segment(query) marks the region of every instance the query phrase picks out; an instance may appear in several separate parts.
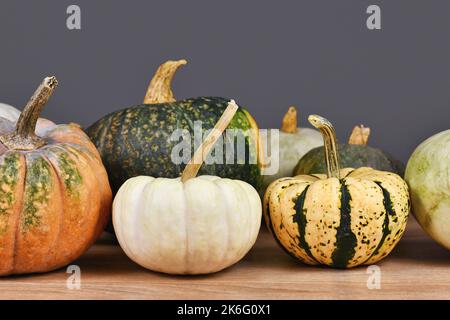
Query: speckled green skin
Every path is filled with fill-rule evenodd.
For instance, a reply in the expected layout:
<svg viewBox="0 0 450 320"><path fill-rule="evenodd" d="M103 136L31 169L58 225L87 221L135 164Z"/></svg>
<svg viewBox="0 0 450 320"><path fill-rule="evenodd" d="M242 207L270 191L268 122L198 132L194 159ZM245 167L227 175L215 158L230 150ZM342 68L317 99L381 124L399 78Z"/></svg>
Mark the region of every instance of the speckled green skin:
<svg viewBox="0 0 450 320"><path fill-rule="evenodd" d="M25 184L25 192L24 207L22 221L22 230L24 231L31 227L39 226L41 222L41 217L37 214L39 205L48 203L50 191L53 186L51 175L51 167L48 161L42 157L33 155L32 153L26 155L27 163L27 172Z"/></svg>
<svg viewBox="0 0 450 320"><path fill-rule="evenodd" d="M65 186L67 195L76 200L79 196L79 188L83 183L83 179L75 161L71 157L71 156L79 161L79 156L75 150L68 146L65 146L65 150L59 147L49 147L49 151L46 155L50 158L55 157L58 165L59 171L59 175L61 180Z"/></svg>
<svg viewBox="0 0 450 320"><path fill-rule="evenodd" d="M340 170L340 180L334 177L328 178L324 175L303 175L278 179L269 186L265 194L263 207L266 224L278 243L291 255L303 262L312 265L322 264L337 268L349 268L364 264L369 265L376 263L388 255L397 244L403 234L406 227L410 209L409 193L406 183L396 174L365 167L356 169L348 168Z"/></svg>
<svg viewBox="0 0 450 320"><path fill-rule="evenodd" d="M180 176L186 164L175 165L171 160L171 153L173 148L180 141L170 141L170 136L175 129L187 129L193 137L194 121L201 119L203 131L213 128L227 106L229 99L214 97L201 97L193 99L188 99L171 103L138 105L109 114L88 128L87 133L98 149L108 173L113 193L116 193L120 186L129 178L141 175L172 178ZM255 151L250 155L246 152L245 164L203 164L198 175L213 175L246 181L252 185L259 191L262 186L262 177L260 167L256 164L249 163L249 157L256 157L255 141L247 133L246 138L246 149ZM228 128L252 129L248 114L243 108L239 108ZM194 144L191 142L192 156L194 152Z"/></svg>
<svg viewBox="0 0 450 320"><path fill-rule="evenodd" d="M378 149L362 145L358 145L340 144L338 147L341 168L349 168L370 167L377 170L392 172L397 174L403 177L404 173L404 165ZM299 161L293 172L293 175L321 173L326 173L326 169L323 146L308 151Z"/></svg>
<svg viewBox="0 0 450 320"><path fill-rule="evenodd" d="M15 153L8 153L3 159L0 164L0 218L2 218L6 221L0 221L0 235L2 235L6 230L8 226L7 219L16 198L14 191L15 186L18 182L18 168L20 160L19 159L19 155Z"/></svg>

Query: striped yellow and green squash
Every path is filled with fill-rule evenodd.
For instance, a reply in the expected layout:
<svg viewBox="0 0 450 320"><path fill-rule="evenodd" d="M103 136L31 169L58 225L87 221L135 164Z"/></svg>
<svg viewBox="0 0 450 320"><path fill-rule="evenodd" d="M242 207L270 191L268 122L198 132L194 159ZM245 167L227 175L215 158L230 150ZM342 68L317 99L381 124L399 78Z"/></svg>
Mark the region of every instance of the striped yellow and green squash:
<svg viewBox="0 0 450 320"><path fill-rule="evenodd" d="M96 145L107 169L114 194L126 180L133 177L143 175L158 177L174 178L179 176L187 163L176 164L171 160L172 149L180 142L169 139L176 129L182 129L193 135L194 131L195 121L201 121L203 131L213 128L227 106L229 99L217 97L203 97L175 101L170 86L170 81L179 66L185 64L186 60L169 61L160 66L151 82L143 104L121 110L107 115L88 128L87 133ZM240 107L228 127L230 129L241 129L245 143L245 157L241 163L237 163L237 153L235 149L233 160L226 163L224 147L223 164L204 164L200 171L199 175L213 175L246 181L259 190L262 186L262 176L260 167L258 126L248 111ZM191 156L194 152L196 146L191 142ZM191 158L188 154L185 163ZM228 142L224 138L223 145Z"/></svg>
<svg viewBox="0 0 450 320"><path fill-rule="evenodd" d="M320 264L338 268L349 268L364 264L374 264L389 254L403 235L410 209L408 186L397 174L381 171L366 167L356 169L348 168L340 170L333 127L326 119L314 115L310 117L311 123L321 130L324 137L327 165L327 174L302 175L278 179L269 186L264 197L264 210L266 223L279 244L292 256L307 264L316 265Z"/></svg>

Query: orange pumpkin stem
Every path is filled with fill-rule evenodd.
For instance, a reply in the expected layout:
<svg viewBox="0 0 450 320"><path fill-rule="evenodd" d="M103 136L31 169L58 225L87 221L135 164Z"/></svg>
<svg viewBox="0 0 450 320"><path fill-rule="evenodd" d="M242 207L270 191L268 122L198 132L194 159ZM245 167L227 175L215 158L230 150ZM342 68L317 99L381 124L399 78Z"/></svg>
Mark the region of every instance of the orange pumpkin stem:
<svg viewBox="0 0 450 320"><path fill-rule="evenodd" d="M297 126L297 111L295 107L291 106L286 113L283 118L282 122L281 131L287 133L296 133L298 129Z"/></svg>
<svg viewBox="0 0 450 320"><path fill-rule="evenodd" d="M44 106L47 102L52 94L58 83L57 79L53 76L51 77L46 77L37 89L23 110L17 122L15 131L11 133L0 136L0 140L8 149L23 150L33 150L42 146L46 143L44 140L36 135L35 132L36 124Z"/></svg>
<svg viewBox="0 0 450 320"><path fill-rule="evenodd" d="M214 145L223 132L228 126L235 114L238 109L238 107L234 100L230 100L226 109L214 127L196 151L191 159L184 169L181 176L181 181L184 182L196 176L202 165L204 160L209 153L211 149Z"/></svg>
<svg viewBox="0 0 450 320"><path fill-rule="evenodd" d="M187 64L186 60L182 59L177 61L168 61L160 65L152 79L147 90L143 103L148 104L167 103L176 101L174 97L173 93L171 89L171 83L174 76L178 68L183 65Z"/></svg>

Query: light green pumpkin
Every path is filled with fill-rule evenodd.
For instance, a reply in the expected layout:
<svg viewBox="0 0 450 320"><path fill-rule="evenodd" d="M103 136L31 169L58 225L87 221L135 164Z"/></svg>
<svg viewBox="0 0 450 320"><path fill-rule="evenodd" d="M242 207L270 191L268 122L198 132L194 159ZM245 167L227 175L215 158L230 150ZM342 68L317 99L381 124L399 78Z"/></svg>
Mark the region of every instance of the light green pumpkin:
<svg viewBox="0 0 450 320"><path fill-rule="evenodd" d="M429 138L423 142L416 148L408 162L405 174L405 178L410 187L413 212L418 221L423 228L433 239L446 248L450 250L450 129L439 133Z"/></svg>
<svg viewBox="0 0 450 320"><path fill-rule="evenodd" d="M321 135L318 130L307 128L297 128L297 112L295 107L291 106L288 110L283 119L281 128L279 132L279 143L278 164L279 164L277 173L269 175L264 175L264 184L265 188L272 182L282 177L291 176L294 168L299 160L310 150L323 145L323 140ZM273 157L276 156L269 151L273 162Z"/></svg>

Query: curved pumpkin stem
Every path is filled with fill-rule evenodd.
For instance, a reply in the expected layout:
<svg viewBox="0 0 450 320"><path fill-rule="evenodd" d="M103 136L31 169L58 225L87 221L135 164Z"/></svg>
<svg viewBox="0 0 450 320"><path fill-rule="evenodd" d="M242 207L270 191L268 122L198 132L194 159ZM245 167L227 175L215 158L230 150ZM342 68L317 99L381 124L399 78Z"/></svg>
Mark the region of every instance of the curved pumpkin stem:
<svg viewBox="0 0 450 320"><path fill-rule="evenodd" d="M181 176L181 181L184 182L196 176L202 165L204 160L216 142L223 132L228 126L235 114L238 109L238 107L234 100L231 100L228 105L224 112L214 127L196 151L191 159L184 169Z"/></svg>
<svg viewBox="0 0 450 320"><path fill-rule="evenodd" d="M183 60L173 61L170 60L160 65L152 79L147 90L143 103L146 104L153 104L171 102L176 102L175 98L171 89L171 84L173 77L180 66L187 64L187 60L181 59Z"/></svg>
<svg viewBox="0 0 450 320"><path fill-rule="evenodd" d="M340 179L339 157L337 147L336 136L335 131L331 123L326 119L320 116L316 115L310 115L308 118L309 122L315 127L321 131L323 137L324 143L324 150L327 170L327 174L328 178L335 178Z"/></svg>
<svg viewBox="0 0 450 320"><path fill-rule="evenodd" d="M32 150L42 146L46 143L42 138L38 137L35 133L36 124L44 106L47 102L52 94L58 83L57 79L53 76L51 77L46 77L37 89L23 110L17 122L15 131L11 133L0 136L0 140L8 149L25 150Z"/></svg>
<svg viewBox="0 0 450 320"><path fill-rule="evenodd" d="M356 126L354 127L348 141L348 144L357 145L367 145L370 133L370 128L365 127L361 124L362 125Z"/></svg>
<svg viewBox="0 0 450 320"><path fill-rule="evenodd" d="M297 111L295 107L291 106L286 113L283 118L282 122L281 131L287 133L296 133L298 129L297 128Z"/></svg>

